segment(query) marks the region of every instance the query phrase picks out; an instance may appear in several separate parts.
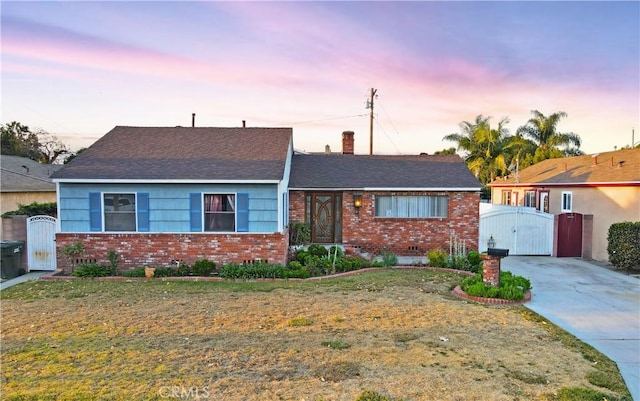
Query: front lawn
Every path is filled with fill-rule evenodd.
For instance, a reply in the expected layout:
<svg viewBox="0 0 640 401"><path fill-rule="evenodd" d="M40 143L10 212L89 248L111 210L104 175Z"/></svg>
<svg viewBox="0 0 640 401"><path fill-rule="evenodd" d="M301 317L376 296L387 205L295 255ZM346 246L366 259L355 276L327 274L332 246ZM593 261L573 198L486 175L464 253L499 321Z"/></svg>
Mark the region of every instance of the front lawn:
<svg viewBox="0 0 640 401"><path fill-rule="evenodd" d="M449 291L463 279L458 274L420 270L384 270L344 278L310 282L198 282L164 281L100 282L92 280L29 282L1 291L1 393L4 400L243 400L413 400L577 400L585 394L631 400L613 362L523 307L492 307L467 302L451 295Z"/></svg>

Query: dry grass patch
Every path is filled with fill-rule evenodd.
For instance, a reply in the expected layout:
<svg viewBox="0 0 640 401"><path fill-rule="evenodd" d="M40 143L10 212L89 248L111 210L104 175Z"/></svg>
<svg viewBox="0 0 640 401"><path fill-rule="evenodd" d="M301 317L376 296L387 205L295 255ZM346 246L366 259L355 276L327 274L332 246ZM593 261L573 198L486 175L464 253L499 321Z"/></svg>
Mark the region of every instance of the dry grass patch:
<svg viewBox="0 0 640 401"><path fill-rule="evenodd" d="M2 376L1 389L4 400L164 400L168 399L257 400L354 400L367 394L390 400L556 400L569 389L606 393L623 399L626 389L617 387L622 379L609 370L606 379L598 376L595 360L606 364L606 358L578 342L570 342L562 330L548 331L540 318L521 307L491 307L465 302L448 294L461 278L454 274L425 271L384 271L336 280L316 282L221 283L217 282L30 282L2 291ZM595 381L608 383L609 389L600 388Z"/></svg>

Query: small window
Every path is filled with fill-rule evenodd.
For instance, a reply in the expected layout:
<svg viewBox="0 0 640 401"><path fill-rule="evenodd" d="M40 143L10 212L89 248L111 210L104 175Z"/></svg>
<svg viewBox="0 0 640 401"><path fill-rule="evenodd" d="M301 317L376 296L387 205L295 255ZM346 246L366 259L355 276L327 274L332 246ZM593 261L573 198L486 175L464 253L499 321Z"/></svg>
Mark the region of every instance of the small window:
<svg viewBox="0 0 640 401"><path fill-rule="evenodd" d="M235 212L236 208L235 201L235 195L231 194L204 194L204 231L223 232L235 232Z"/></svg>
<svg viewBox="0 0 640 401"><path fill-rule="evenodd" d="M572 212L572 192L562 192L562 207L561 211L564 212Z"/></svg>
<svg viewBox="0 0 640 401"><path fill-rule="evenodd" d="M511 195L512 195L511 191L502 191L502 204L505 205L511 205Z"/></svg>
<svg viewBox="0 0 640 401"><path fill-rule="evenodd" d="M448 196L375 196L375 217L402 218L446 218L448 214Z"/></svg>
<svg viewBox="0 0 640 401"><path fill-rule="evenodd" d="M136 231L136 199L135 194L121 194L107 193L103 195L103 201L104 219L105 231Z"/></svg>
<svg viewBox="0 0 640 401"><path fill-rule="evenodd" d="M533 191L527 191L525 192L524 201L524 206L529 207L536 207L536 191L531 190Z"/></svg>

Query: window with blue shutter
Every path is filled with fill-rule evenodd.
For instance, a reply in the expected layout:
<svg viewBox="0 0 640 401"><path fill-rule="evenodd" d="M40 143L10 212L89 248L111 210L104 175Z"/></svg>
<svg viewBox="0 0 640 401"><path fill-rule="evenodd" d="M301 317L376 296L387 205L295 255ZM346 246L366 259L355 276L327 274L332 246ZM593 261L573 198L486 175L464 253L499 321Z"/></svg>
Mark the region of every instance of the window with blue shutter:
<svg viewBox="0 0 640 401"><path fill-rule="evenodd" d="M138 226L137 228L139 232L149 232L150 230L149 200L149 193L137 193L137 218Z"/></svg>
<svg viewBox="0 0 640 401"><path fill-rule="evenodd" d="M249 232L249 193L237 193L237 232Z"/></svg>
<svg viewBox="0 0 640 401"><path fill-rule="evenodd" d="M190 193L190 232L202 232L202 197L200 193Z"/></svg>
<svg viewBox="0 0 640 401"><path fill-rule="evenodd" d="M101 198L101 194L97 192L90 192L89 195L89 217L90 231L102 231L102 221Z"/></svg>

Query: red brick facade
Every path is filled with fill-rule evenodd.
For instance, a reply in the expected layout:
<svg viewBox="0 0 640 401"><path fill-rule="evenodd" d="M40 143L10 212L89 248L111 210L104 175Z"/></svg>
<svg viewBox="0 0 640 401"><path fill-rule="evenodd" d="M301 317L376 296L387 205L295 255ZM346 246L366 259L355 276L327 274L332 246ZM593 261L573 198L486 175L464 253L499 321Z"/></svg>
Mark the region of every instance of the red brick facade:
<svg viewBox="0 0 640 401"><path fill-rule="evenodd" d="M343 191L342 196L342 234L343 244L358 246L365 252L379 253L382 249L386 249L400 256L423 256L431 249L441 247L448 250L450 245L450 235L454 234L459 241L464 240L468 249L476 249L479 235L479 192L449 192L448 218L417 218L407 219L374 217L374 195L389 195L389 192L364 192L362 196L362 206L357 215L353 203L353 191ZM305 191L290 191L290 221L305 222ZM442 192L393 192L392 195L442 195Z"/></svg>
<svg viewBox="0 0 640 401"><path fill-rule="evenodd" d="M220 266L232 262L238 263L251 262L260 259L273 263L286 264L288 244L288 235L280 234L195 234L188 233L180 234L125 234L107 233L73 234L58 233L56 237L58 267L70 272L70 263L60 251L65 246L79 241L85 246L85 258L95 259L97 263L108 264L108 251L114 249L120 257L119 270L125 270L146 265L154 267L168 266L176 259L192 264L197 260L205 258L215 262Z"/></svg>

